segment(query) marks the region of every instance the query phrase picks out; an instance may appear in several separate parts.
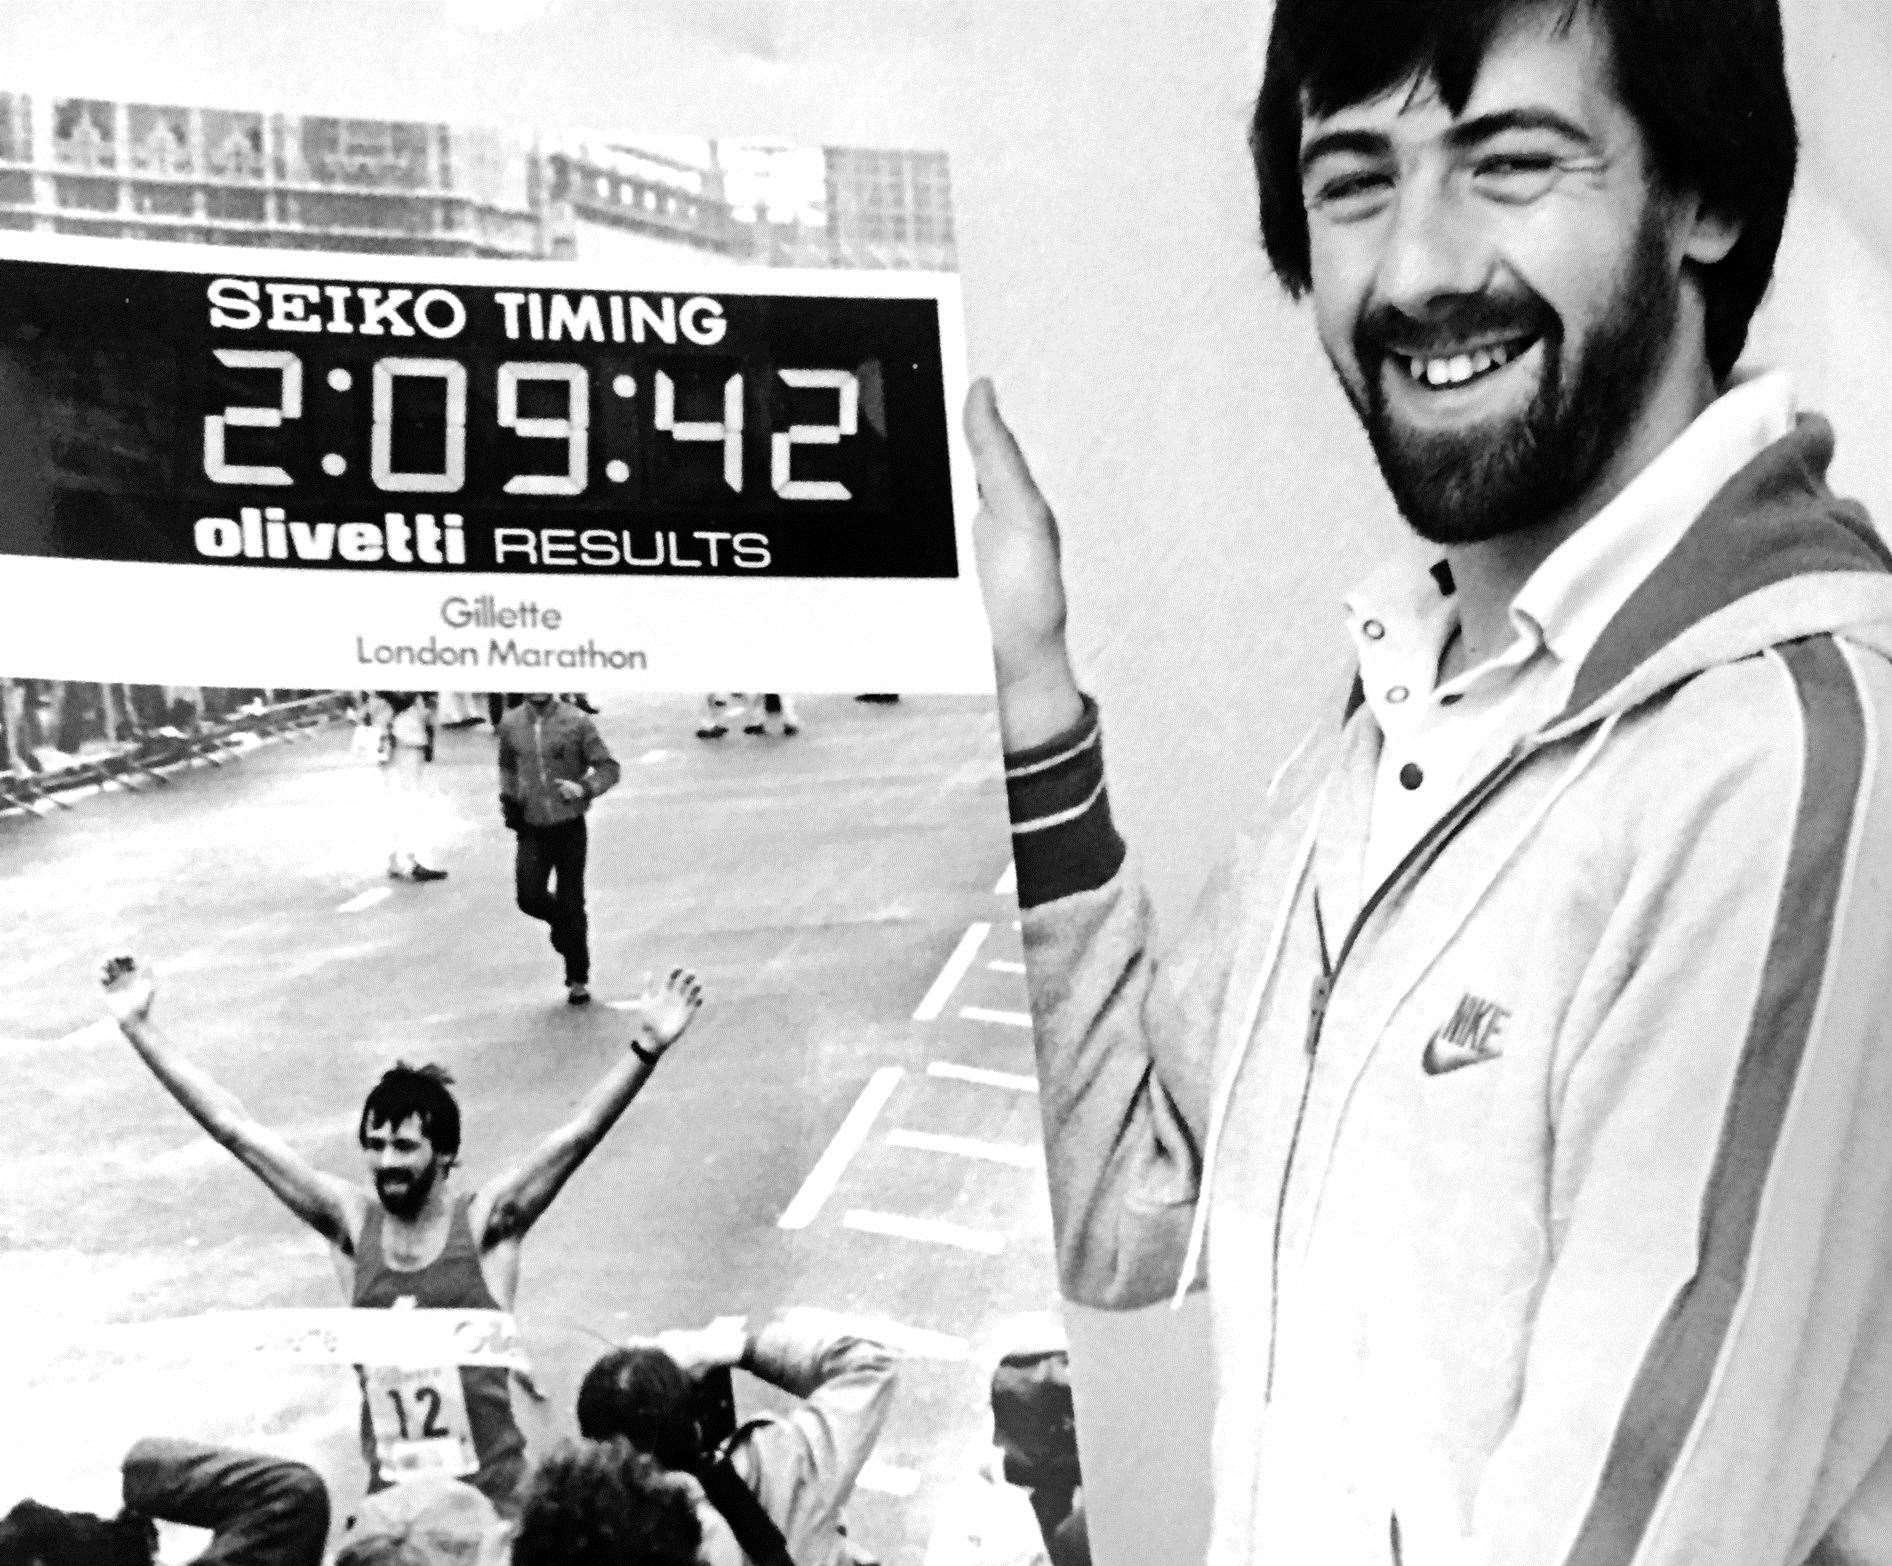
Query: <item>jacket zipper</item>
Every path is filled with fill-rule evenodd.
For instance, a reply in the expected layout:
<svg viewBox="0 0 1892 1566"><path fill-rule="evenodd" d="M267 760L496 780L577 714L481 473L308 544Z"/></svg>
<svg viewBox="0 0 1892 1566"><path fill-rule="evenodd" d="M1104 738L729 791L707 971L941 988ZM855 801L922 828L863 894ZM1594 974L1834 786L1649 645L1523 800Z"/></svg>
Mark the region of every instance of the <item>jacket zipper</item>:
<svg viewBox="0 0 1892 1566"><path fill-rule="evenodd" d="M1280 1261L1287 1202L1307 1108L1309 1104L1321 1034L1337 978L1367 921L1411 869L1443 848L1493 792L1528 757L1534 745L1528 740L1519 743L1413 845L1364 903L1347 930L1337 954L1329 961L1326 933L1316 889L1314 895L1314 914L1322 968L1312 987L1305 1045L1306 1058L1302 1087L1277 1194L1276 1213L1271 1252L1270 1291L1270 1328L1264 1387L1264 1403L1272 1400L1279 1330Z"/></svg>
<svg viewBox="0 0 1892 1566"><path fill-rule="evenodd" d="M1265 1397L1271 1397L1278 1335L1274 1326L1279 1310L1280 1257L1289 1184L1311 1094L1319 1034L1332 990L1334 968L1329 959L1326 933L1317 888L1312 895L1321 966L1310 995L1308 1029L1305 1042L1306 1062L1282 1177L1278 1189L1272 1239L1270 1271L1271 1323L1265 1378Z"/></svg>

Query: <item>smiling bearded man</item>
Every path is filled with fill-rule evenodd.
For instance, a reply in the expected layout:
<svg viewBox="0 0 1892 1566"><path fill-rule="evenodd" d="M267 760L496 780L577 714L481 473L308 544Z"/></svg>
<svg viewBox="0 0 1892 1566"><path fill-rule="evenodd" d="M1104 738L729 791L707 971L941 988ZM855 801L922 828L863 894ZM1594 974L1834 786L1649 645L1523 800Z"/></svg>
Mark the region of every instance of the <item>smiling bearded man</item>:
<svg viewBox="0 0 1892 1566"><path fill-rule="evenodd" d="M1358 675L1348 711L1277 787L1175 943L1163 944L1107 803L1098 717L1070 668L1056 526L983 382L966 413L984 503L975 534L994 645L1061 1278L1072 1299L1127 1308L1208 1283L1215 1344L1214 1566L1769 1566L1892 1561L1892 995L1892 560L1861 509L1826 487L1832 430L1799 409L1788 377L1734 373L1780 241L1796 154L1775 0L1279 0L1251 136L1270 262L1314 322L1407 521L1440 549L1424 566L1393 558L1347 600Z"/></svg>
<svg viewBox="0 0 1892 1566"><path fill-rule="evenodd" d="M1678 310L1679 281L1667 266L1664 212L1652 201L1608 308L1580 345L1570 344L1564 323L1539 297L1526 291L1449 300L1416 319L1388 302L1364 313L1354 333L1353 359L1361 378L1337 365L1397 506L1417 534L1436 545L1468 544L1538 527L1573 496L1588 491L1622 437L1640 415L1660 350L1669 338ZM1430 389L1432 375L1448 388L1512 366L1524 374L1536 350L1536 386L1525 406L1488 421L1434 428L1404 422L1387 382L1399 376Z"/></svg>

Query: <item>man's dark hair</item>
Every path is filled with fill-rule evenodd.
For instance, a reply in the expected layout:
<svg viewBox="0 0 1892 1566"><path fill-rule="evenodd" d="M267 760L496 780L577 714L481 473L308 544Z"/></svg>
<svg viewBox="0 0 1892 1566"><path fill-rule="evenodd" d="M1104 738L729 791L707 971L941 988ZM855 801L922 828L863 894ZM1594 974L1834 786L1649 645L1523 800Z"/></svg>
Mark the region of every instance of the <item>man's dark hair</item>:
<svg viewBox="0 0 1892 1566"><path fill-rule="evenodd" d="M0 1519L0 1566L151 1566L155 1558L156 1536L152 1522L137 1513L123 1513L109 1520L90 1513L64 1511L25 1499Z"/></svg>
<svg viewBox="0 0 1892 1566"><path fill-rule="evenodd" d="M636 1344L612 1350L600 1358L585 1375L578 1394L576 1412L580 1433L589 1440L623 1439L671 1470L696 1466L701 1458L701 1438L694 1415L695 1384L668 1353L652 1344Z"/></svg>
<svg viewBox="0 0 1892 1566"><path fill-rule="evenodd" d="M1617 95L1640 127L1656 176L1666 190L1697 193L1706 210L1740 221L1740 236L1727 257L1699 273L1706 306L1706 347L1714 378L1724 381L1745 344L1748 325L1771 277L1795 174L1798 135L1787 85L1778 0L1278 0L1249 141L1259 183L1261 232L1270 263L1291 295L1298 297L1311 286L1309 239L1299 168L1304 112L1323 116L1416 80L1431 80L1454 115L1462 112L1495 33L1517 11L1542 5L1565 28L1583 11L1601 26L1610 44Z"/></svg>
<svg viewBox="0 0 1892 1566"><path fill-rule="evenodd" d="M459 1108L448 1088L453 1079L442 1067L431 1063L415 1068L398 1061L380 1079L364 1100L357 1137L365 1147L369 1126L382 1123L393 1129L409 1118L417 1118L421 1129L437 1154L453 1158L459 1151L461 1132Z"/></svg>
<svg viewBox="0 0 1892 1566"><path fill-rule="evenodd" d="M695 1566L702 1537L691 1490L681 1480L623 1441L566 1443L538 1466L526 1484L518 1528L512 1543L511 1566Z"/></svg>

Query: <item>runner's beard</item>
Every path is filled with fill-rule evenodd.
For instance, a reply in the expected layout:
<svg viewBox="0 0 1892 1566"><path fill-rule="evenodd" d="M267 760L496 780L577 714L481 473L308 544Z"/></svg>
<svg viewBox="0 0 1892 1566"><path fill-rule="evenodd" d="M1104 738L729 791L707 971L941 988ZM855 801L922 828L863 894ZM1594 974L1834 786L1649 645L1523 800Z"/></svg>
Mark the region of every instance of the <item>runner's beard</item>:
<svg viewBox="0 0 1892 1566"><path fill-rule="evenodd" d="M1390 308L1364 314L1355 335L1355 360L1364 374L1365 396L1353 400L1400 513L1420 536L1437 545L1467 545L1536 527L1589 489L1639 416L1679 314L1679 280L1670 269L1661 205L1651 200L1614 298L1579 353L1567 361L1563 322L1534 292L1509 300L1482 296L1419 326ZM1509 327L1538 337L1542 351L1538 385L1526 407L1512 417L1455 430L1420 430L1401 424L1387 406L1384 376L1408 374L1389 345L1396 342L1409 353L1429 337L1443 346Z"/></svg>
<svg viewBox="0 0 1892 1566"><path fill-rule="evenodd" d="M411 1221L424 1209L438 1178L442 1166L436 1157L420 1174L410 1175L403 1171L391 1170L378 1171L374 1178L377 1195L385 1210L392 1216L403 1221Z"/></svg>

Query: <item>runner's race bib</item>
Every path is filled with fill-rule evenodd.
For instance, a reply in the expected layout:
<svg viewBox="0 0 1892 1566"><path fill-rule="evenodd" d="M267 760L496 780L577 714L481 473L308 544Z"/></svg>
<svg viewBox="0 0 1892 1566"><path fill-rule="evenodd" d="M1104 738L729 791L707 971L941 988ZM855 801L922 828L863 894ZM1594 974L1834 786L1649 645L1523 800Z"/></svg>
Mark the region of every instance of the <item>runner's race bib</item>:
<svg viewBox="0 0 1892 1566"><path fill-rule="evenodd" d="M363 1382L374 1437L377 1468L381 1480L390 1484L426 1475L460 1478L474 1473L479 1465L458 1366L420 1369L374 1366L362 1368Z"/></svg>

